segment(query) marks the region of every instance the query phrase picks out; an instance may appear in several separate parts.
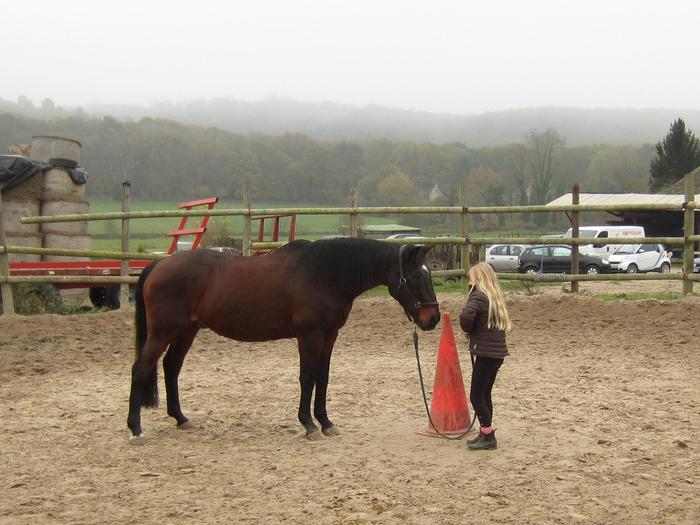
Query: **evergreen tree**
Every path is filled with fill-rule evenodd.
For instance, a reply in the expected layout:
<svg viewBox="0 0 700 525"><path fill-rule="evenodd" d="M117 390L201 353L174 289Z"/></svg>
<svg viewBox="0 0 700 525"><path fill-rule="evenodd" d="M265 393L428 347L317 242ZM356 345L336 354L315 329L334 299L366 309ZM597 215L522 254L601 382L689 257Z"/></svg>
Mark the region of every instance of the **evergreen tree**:
<svg viewBox="0 0 700 525"><path fill-rule="evenodd" d="M690 130L686 130L685 122L680 118L672 124L669 132L663 141L656 144L657 156L651 161L649 186L651 191L657 191L676 182L692 171L700 165L700 146L698 140Z"/></svg>

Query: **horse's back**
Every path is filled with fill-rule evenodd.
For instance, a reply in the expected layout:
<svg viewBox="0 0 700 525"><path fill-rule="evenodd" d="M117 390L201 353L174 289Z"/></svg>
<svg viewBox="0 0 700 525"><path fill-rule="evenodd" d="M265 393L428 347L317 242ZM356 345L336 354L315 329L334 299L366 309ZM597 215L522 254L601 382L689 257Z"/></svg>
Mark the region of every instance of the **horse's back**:
<svg viewBox="0 0 700 525"><path fill-rule="evenodd" d="M236 290L245 287L254 287L280 280L280 271L285 267L286 254L281 253L275 256L249 257L222 253L212 250L201 249L185 252L179 252L168 258L158 262L145 283L145 288L158 288L161 294L166 293L167 288L181 294L185 289L194 295L211 287L227 288L236 283Z"/></svg>
<svg viewBox="0 0 700 525"><path fill-rule="evenodd" d="M293 337L294 293L298 280L293 274L294 265L287 264L289 258L300 246L296 246L288 253L282 252L260 257L246 257L223 254L205 249L179 253L159 262L151 273L145 285L146 302L151 311L151 317L162 319L161 324L168 327L177 324L194 324L211 329L220 334L234 339L251 341Z"/></svg>

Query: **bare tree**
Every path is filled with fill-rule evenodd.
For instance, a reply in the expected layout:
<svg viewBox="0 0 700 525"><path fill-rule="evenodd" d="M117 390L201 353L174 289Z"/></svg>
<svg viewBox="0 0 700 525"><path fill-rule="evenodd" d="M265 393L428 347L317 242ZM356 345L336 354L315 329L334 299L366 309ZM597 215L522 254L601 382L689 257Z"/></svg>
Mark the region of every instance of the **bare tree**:
<svg viewBox="0 0 700 525"><path fill-rule="evenodd" d="M509 189L508 204L525 205L529 204L528 196L527 169L527 149L525 145L520 143L515 143L505 147L505 163L506 165L505 176L507 180L506 185Z"/></svg>
<svg viewBox="0 0 700 525"><path fill-rule="evenodd" d="M530 204L545 204L551 198L552 183L557 167L557 154L565 145L564 139L553 128L549 128L543 132L531 131L528 135L527 140L530 156L528 167L531 175L530 198ZM535 222L540 225L544 224L547 220L547 214L542 213L536 215Z"/></svg>

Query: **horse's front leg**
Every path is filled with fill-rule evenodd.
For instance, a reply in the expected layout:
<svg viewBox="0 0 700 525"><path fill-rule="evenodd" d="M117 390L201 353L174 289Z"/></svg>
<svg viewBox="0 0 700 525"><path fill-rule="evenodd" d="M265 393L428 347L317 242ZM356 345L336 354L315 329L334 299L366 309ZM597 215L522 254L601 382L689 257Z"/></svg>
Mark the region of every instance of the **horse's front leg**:
<svg viewBox="0 0 700 525"><path fill-rule="evenodd" d="M327 391L329 376L330 362L334 344L338 335L338 331L336 330L326 335L322 347L321 354L319 358L319 368L316 381L314 404L314 415L317 421L321 424L323 433L327 436L335 436L339 434L336 426L332 423L328 417L326 405Z"/></svg>
<svg viewBox="0 0 700 525"><path fill-rule="evenodd" d="M325 337L322 332L315 332L298 337L298 347L300 358L300 373L299 378L301 390L298 414L298 418L300 422L306 429L306 438L312 440L317 440L321 438L321 434L317 426L315 425L311 416L310 406L313 389L316 383L319 369L319 362Z"/></svg>

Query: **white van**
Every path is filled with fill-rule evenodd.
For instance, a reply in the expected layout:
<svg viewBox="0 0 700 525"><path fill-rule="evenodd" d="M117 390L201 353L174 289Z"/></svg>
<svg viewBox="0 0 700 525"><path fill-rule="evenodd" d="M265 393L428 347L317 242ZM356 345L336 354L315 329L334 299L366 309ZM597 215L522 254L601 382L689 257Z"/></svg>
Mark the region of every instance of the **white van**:
<svg viewBox="0 0 700 525"><path fill-rule="evenodd" d="M645 237L645 232L643 226L579 226L579 238L619 238L617 237L628 238ZM609 256L621 246L621 244L609 244L594 243L579 245L579 250L581 254L594 255L607 260ZM570 227L564 235L564 238L572 238L572 230Z"/></svg>

